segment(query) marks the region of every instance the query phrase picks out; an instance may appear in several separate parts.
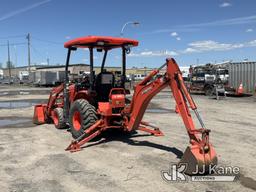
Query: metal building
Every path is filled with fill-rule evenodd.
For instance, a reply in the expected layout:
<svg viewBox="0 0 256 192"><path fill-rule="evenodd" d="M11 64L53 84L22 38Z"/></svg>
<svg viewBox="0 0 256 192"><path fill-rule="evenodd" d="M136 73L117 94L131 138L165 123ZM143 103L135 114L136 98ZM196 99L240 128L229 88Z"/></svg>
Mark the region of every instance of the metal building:
<svg viewBox="0 0 256 192"><path fill-rule="evenodd" d="M34 82L34 84L39 85L53 85L58 84L64 82L65 74L65 66L63 65L52 65L50 66L37 67L35 73L36 74L31 73L31 82ZM69 74L71 78L72 79L76 77L78 77L84 73L90 72L89 71L89 65L85 64L71 64L69 68Z"/></svg>
<svg viewBox="0 0 256 192"><path fill-rule="evenodd" d="M244 91L247 93L253 93L255 92L256 84L256 62L253 62L245 61L243 62L232 62L228 65L229 75L229 80L230 86L235 87L233 88L238 88L241 82L243 85Z"/></svg>

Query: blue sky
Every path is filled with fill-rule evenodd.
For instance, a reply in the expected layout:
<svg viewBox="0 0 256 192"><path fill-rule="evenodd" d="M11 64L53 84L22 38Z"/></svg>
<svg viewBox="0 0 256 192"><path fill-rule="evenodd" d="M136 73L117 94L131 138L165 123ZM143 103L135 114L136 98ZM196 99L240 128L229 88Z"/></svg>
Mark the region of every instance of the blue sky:
<svg viewBox="0 0 256 192"><path fill-rule="evenodd" d="M66 51L63 47L63 43L70 39L82 36L93 35L119 36L123 24L128 21L139 21L140 25L136 27L129 25L125 28L124 36L139 40L140 44L138 48L134 48L128 58L128 66L147 67L156 67L163 63L166 57L172 56L178 61L181 66L186 66L191 64L213 62L220 62L224 60L229 60L240 61L244 59L256 60L256 0L193 0L139 0L131 0L127 1L119 0L45 0L1 0L0 13L0 63L6 63L7 59L7 50L6 43L8 39L10 41L11 59L17 66L27 65L27 49L26 44L18 44L26 42L25 34L31 33L31 52L32 62L37 64L46 63L48 57L50 60L50 64L65 63ZM88 63L88 52L81 50L72 57L72 63ZM118 66L120 63L120 51L116 50L109 56L107 65ZM102 55L96 54L95 58L96 64L100 62Z"/></svg>

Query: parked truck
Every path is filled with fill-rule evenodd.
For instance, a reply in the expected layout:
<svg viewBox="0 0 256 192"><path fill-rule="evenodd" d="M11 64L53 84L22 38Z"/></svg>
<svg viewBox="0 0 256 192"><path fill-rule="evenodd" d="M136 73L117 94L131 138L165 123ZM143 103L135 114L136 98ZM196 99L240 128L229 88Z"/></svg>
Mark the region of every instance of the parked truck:
<svg viewBox="0 0 256 192"><path fill-rule="evenodd" d="M224 62L225 63L213 64L209 64L197 66L190 66L189 72L189 76L187 84L188 89L192 92L199 92L209 96L216 93L216 89L229 95L234 95L239 96L252 94L253 85L256 85L255 80L255 67L247 67L250 66L256 66L249 63L250 64L244 63L240 63ZM246 68L251 68L249 69Z"/></svg>
<svg viewBox="0 0 256 192"><path fill-rule="evenodd" d="M29 72L27 71L19 71L19 78L18 76L20 83L20 84L29 83Z"/></svg>
<svg viewBox="0 0 256 192"><path fill-rule="evenodd" d="M187 82L187 86L191 92L198 92L203 93L208 96L213 95L216 91L216 89L220 90L225 93L225 87L227 84L229 75L225 65L223 65L205 64L207 65L194 66L196 67L190 66L189 73L189 81Z"/></svg>

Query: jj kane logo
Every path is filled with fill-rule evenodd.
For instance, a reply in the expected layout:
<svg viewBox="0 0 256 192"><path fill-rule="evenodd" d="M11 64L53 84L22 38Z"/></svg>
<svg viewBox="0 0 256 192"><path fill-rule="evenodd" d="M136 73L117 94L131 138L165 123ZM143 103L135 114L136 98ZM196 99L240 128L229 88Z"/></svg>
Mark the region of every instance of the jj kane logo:
<svg viewBox="0 0 256 192"><path fill-rule="evenodd" d="M164 180L168 182L186 182L190 181L197 182L211 181L218 182L224 181L227 182L235 181L239 174L240 169L236 166L232 167L233 166L225 166L209 165L207 168L203 166L203 167L199 169L198 165L196 165L195 169L192 173L193 176L190 177L187 175L185 173L188 167L188 163L181 163L179 164L171 164L169 170L165 170L161 171L161 175Z"/></svg>

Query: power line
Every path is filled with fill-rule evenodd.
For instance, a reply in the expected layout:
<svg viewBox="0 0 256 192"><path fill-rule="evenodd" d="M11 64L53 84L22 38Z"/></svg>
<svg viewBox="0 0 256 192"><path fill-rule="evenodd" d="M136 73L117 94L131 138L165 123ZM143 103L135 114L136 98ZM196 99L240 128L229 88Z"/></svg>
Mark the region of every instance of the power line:
<svg viewBox="0 0 256 192"><path fill-rule="evenodd" d="M25 33L24 35L14 35L10 36L0 37L0 39L4 39L17 38L26 37Z"/></svg>
<svg viewBox="0 0 256 192"><path fill-rule="evenodd" d="M41 39L34 36L32 38L38 41L40 41L46 43L57 44L58 45L62 44L63 46L64 42L57 42L46 40Z"/></svg>
<svg viewBox="0 0 256 192"><path fill-rule="evenodd" d="M43 54L37 50L34 46L31 45L33 51L43 59L47 58L45 57L47 56L43 56Z"/></svg>
<svg viewBox="0 0 256 192"><path fill-rule="evenodd" d="M26 42L23 42L19 43L10 43L9 45L13 46L16 45L23 45L28 44ZM8 46L8 44L0 44L0 46L4 47L2 46Z"/></svg>

